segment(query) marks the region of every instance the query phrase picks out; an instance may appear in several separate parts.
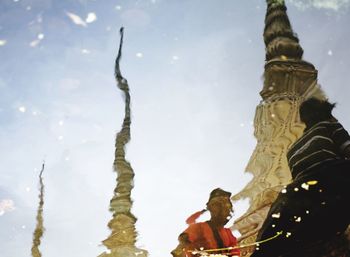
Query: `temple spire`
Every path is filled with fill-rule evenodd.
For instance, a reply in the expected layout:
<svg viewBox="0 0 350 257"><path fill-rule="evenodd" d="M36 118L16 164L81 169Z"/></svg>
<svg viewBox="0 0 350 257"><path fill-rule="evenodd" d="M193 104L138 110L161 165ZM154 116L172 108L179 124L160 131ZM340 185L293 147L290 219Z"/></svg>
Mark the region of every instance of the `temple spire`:
<svg viewBox="0 0 350 257"><path fill-rule="evenodd" d="M40 184L39 193L39 205L37 210L36 221L37 221L35 229L33 235L33 240L32 244L31 253L32 257L39 257L43 256L39 248L41 243L42 237L44 233L45 230L43 216L44 196L44 186L42 174L43 174L45 167L45 162L43 162L41 172L40 170L39 179L39 186Z"/></svg>
<svg viewBox="0 0 350 257"><path fill-rule="evenodd" d="M303 54L303 50L299 43L299 40L297 36L293 31L288 17L286 11L287 9L283 0L267 0L267 11L265 19L264 40L266 48L266 61L268 61L276 58L283 59L292 59L301 60Z"/></svg>
<svg viewBox="0 0 350 257"><path fill-rule="evenodd" d="M300 122L298 110L302 101L309 97L317 97L322 99L326 97L317 82L317 71L312 64L302 59L303 51L298 38L292 29L287 13L287 9L283 0L266 0L267 8L265 19L264 40L266 47L266 61L264 69L264 84L260 94L262 98L261 103L257 106L254 121L254 134L257 140L257 144L246 168L246 172L251 173L253 178L242 191L232 197L234 201L246 198L250 199L250 206L246 213L235 221L233 228L239 230L240 234L239 243L243 245L248 245L255 242L256 236L261 227L272 204L283 187L290 182L291 177L286 157L287 152L292 143L299 138L305 126ZM241 257L249 257L255 248L244 248L241 253Z"/></svg>
<svg viewBox="0 0 350 257"><path fill-rule="evenodd" d="M323 94L319 89L317 82L317 71L312 64L302 59L303 54L303 50L299 43L299 39L293 30L287 14L287 9L283 0L267 0L267 9L265 19L265 26L263 35L266 48L266 61L264 75L264 86L260 94L264 101L269 101L274 98L278 98L286 96L296 98L303 98L307 97L311 94L318 94L320 98L324 98Z"/></svg>
<svg viewBox="0 0 350 257"><path fill-rule="evenodd" d="M120 68L120 61L122 56L122 52L124 29L120 28L120 35L121 35L118 53L115 63L115 76L118 88L124 93L125 106L124 113L124 118L121 130L117 133L115 145L115 150L114 171L117 172L117 184L114 191L114 195L110 202L110 211L114 214L108 225L111 231L111 233L109 237L102 242L108 249L98 257L147 257L148 255L147 251L136 247L135 244L137 240L137 233L135 224L137 220L131 211L133 203L131 196L131 192L134 186L134 172L130 163L126 158L126 146L131 138L131 133L130 129L131 123L131 105L130 107L131 98L129 90L129 85L127 81L122 75Z"/></svg>

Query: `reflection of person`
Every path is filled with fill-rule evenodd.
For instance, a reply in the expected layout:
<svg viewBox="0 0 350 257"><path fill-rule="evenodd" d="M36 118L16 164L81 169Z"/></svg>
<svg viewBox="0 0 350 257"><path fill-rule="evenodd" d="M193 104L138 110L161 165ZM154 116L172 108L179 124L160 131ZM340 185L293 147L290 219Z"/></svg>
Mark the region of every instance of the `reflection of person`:
<svg viewBox="0 0 350 257"><path fill-rule="evenodd" d="M210 213L211 217L209 221L195 223L195 219L199 217L205 210L196 213L187 219L187 223L191 225L179 236L179 244L176 249L170 253L175 257L184 257L186 256L191 257L195 255L190 252L196 250L206 250L233 247L237 245L237 241L230 229L224 227L231 217L233 211L232 204L230 199L231 193L225 191L219 188L216 188L211 193L207 205L207 209ZM226 254L232 256L239 256L240 254L239 249L226 249L221 251L209 252L213 254Z"/></svg>
<svg viewBox="0 0 350 257"><path fill-rule="evenodd" d="M350 136L338 121L332 116L332 110L335 105L311 97L300 105L300 119L306 126L303 135L290 148L287 154L288 163L291 171L293 181L280 193L271 208L257 238L258 241L268 238L282 231L282 235L268 242L261 244L251 257L267 256L271 257L280 256L312 256L304 251L339 237L346 229L350 222L350 212L348 207L350 196L350 148Z"/></svg>

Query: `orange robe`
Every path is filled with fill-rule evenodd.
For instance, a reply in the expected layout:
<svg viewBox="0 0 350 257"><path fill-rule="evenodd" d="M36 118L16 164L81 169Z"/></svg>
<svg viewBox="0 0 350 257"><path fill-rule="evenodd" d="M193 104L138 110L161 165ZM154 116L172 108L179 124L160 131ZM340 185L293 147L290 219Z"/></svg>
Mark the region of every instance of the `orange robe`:
<svg viewBox="0 0 350 257"><path fill-rule="evenodd" d="M195 223L190 225L181 235L187 234L189 242L189 244L186 248L186 256L191 257L195 256L188 251L197 250L205 249L203 250L211 249L215 249L219 248L218 243L211 228L207 222L201 222L199 223ZM218 229L218 233L222 241L224 248L237 246L237 240L230 229L222 227ZM239 249L228 250L215 252L209 252L215 254L221 253L222 254L226 254L229 256L240 256L240 252Z"/></svg>

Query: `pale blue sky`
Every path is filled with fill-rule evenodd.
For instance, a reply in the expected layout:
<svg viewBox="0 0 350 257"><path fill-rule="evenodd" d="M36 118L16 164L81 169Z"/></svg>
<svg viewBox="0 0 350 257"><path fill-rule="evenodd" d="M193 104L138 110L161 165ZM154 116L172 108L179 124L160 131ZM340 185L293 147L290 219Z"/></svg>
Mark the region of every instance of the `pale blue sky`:
<svg viewBox="0 0 350 257"><path fill-rule="evenodd" d="M113 69L119 38L118 29L125 26L125 38L121 68L130 85L132 101L132 139L128 146L127 156L135 171L134 207L133 212L138 218L139 247L149 250L152 257L170 256L170 252L177 243L177 236L185 227L185 220L189 215L205 206L209 192L216 187L238 193L251 178L242 173L255 146L252 123L256 105L259 103L265 52L262 38L265 4L264 0L124 0L2 0L0 4L0 117L0 152L2 168L0 174L0 248L2 257L29 257L38 199L38 176L42 161L46 161L44 180L46 188L44 215L45 232L41 246L43 257L77 257L96 256L105 250L99 243L110 235L106 226L111 216L107 208L113 193L116 175L112 171L115 133L120 129L123 113L123 99L114 82ZM350 23L349 0L328 0L300 1L287 1L289 17L305 51L304 58L314 64L319 71L319 81L332 101L339 102L335 113L346 128L350 129L349 75L350 57L348 27ZM246 202L236 206L236 219L245 211ZM71 18L73 14L79 16L81 25L75 24Z"/></svg>

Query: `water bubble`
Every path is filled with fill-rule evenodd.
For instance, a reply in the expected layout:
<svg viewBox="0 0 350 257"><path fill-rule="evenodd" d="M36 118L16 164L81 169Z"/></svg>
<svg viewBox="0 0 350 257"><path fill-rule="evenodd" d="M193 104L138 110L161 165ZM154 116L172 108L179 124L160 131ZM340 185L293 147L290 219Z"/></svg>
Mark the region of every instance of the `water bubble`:
<svg viewBox="0 0 350 257"><path fill-rule="evenodd" d="M274 218L280 218L280 213L275 213L271 215L273 219Z"/></svg>
<svg viewBox="0 0 350 257"><path fill-rule="evenodd" d="M97 20L97 17L95 13L93 12L89 12L91 13L88 13L86 20L85 18L86 23L91 23Z"/></svg>
<svg viewBox="0 0 350 257"><path fill-rule="evenodd" d="M23 113L26 112L26 107L22 106L21 105L18 109L19 111Z"/></svg>

